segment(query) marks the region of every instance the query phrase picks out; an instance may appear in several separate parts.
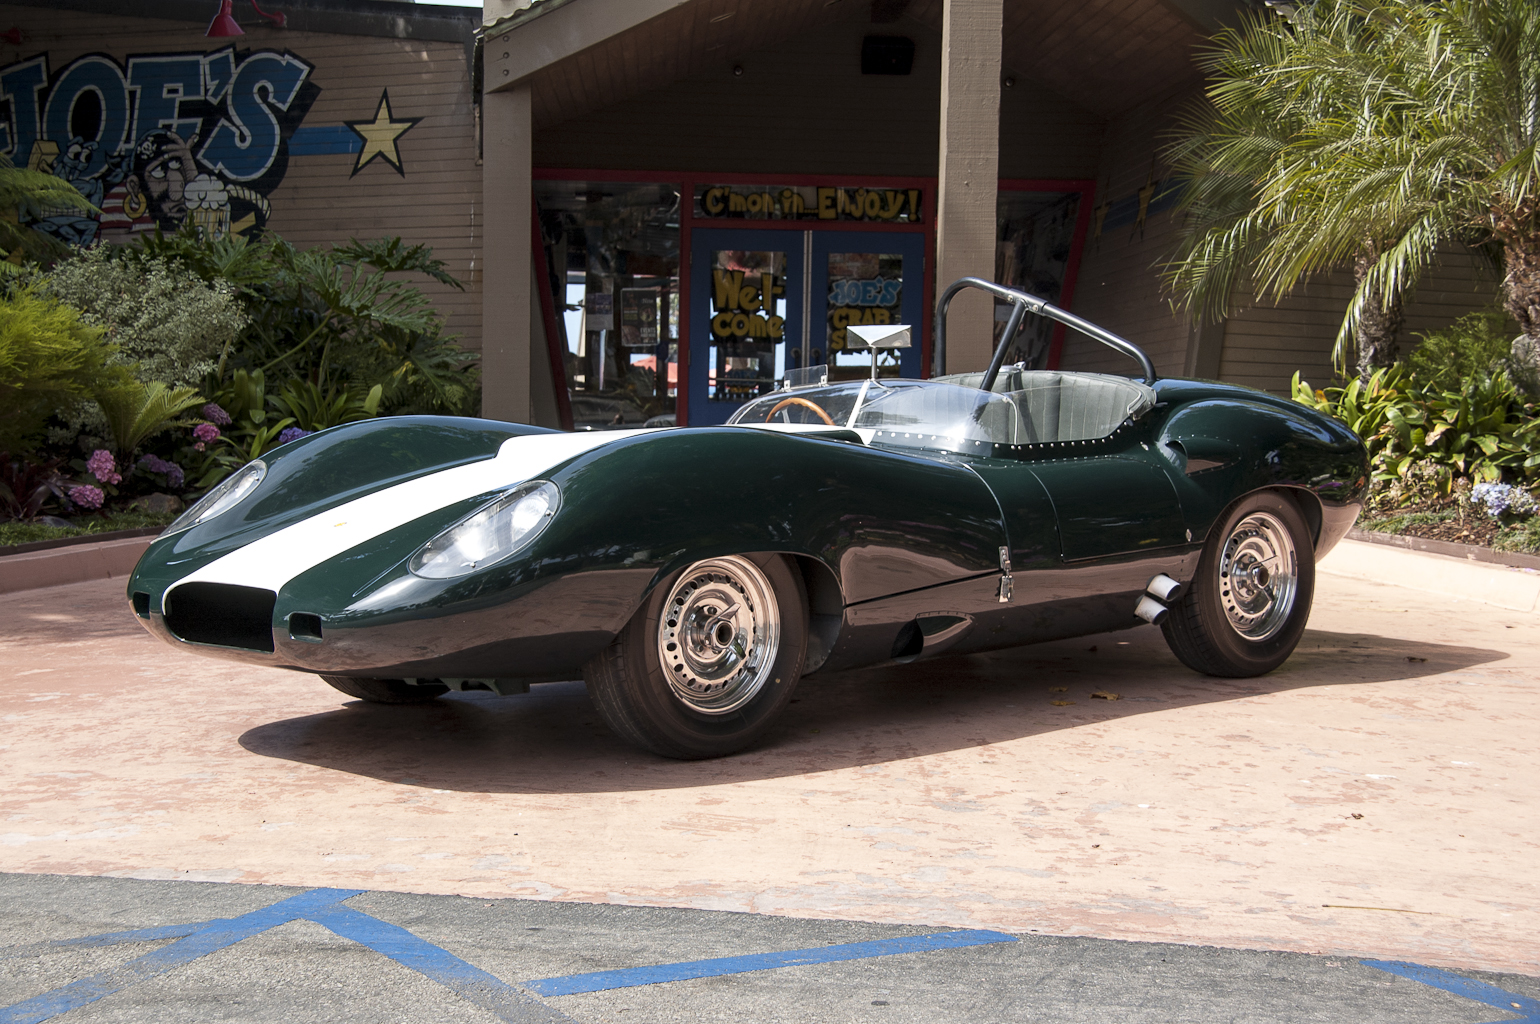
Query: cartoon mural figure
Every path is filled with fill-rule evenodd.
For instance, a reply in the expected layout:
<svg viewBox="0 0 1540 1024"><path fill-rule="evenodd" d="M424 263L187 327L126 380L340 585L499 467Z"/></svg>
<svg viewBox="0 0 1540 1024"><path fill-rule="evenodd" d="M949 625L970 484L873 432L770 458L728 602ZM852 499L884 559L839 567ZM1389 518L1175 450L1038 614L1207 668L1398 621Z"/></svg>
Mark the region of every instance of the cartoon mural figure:
<svg viewBox="0 0 1540 1024"><path fill-rule="evenodd" d="M80 58L50 77L44 55L0 69L0 125L0 150L16 159L27 153L27 166L69 181L102 213L88 217L75 210L46 211L35 226L70 245L86 245L100 238L121 241L145 231L174 231L188 221L214 235L260 230L272 210L266 195L282 181L287 168L288 144L320 90L308 81L313 66L291 54L268 51L237 53L228 48L216 52L131 56L122 63L99 54ZM60 136L69 133L61 152Z"/></svg>
<svg viewBox="0 0 1540 1024"><path fill-rule="evenodd" d="M167 130L157 129L145 134L134 148L130 174L99 203L102 210L101 227L104 234L126 231L138 232L157 228L173 231L185 220L188 211L187 198L189 187L199 176L192 148L196 135L190 142Z"/></svg>
<svg viewBox="0 0 1540 1024"><path fill-rule="evenodd" d="M88 172L97 144L76 136L71 138L64 152L59 154L57 144L49 140L34 141L28 165L30 169L52 174L72 184L87 201L100 208L107 188L122 178L116 164L108 164L94 174ZM46 212L35 227L70 245L86 245L95 240L98 227L97 220L71 207Z"/></svg>

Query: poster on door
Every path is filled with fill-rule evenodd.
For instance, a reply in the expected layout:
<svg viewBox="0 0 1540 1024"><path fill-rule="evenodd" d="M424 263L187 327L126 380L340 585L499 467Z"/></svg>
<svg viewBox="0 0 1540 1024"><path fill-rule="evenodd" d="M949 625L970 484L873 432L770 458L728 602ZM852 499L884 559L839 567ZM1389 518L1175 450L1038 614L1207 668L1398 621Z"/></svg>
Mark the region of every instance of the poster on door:
<svg viewBox="0 0 1540 1024"><path fill-rule="evenodd" d="M901 307L903 284L903 258L901 254L857 253L831 253L828 258L827 337L829 352L836 357L846 351L846 329L851 325L872 325L901 323ZM863 351L859 357L864 363L871 357ZM896 361L897 356L889 354L885 358Z"/></svg>
<svg viewBox="0 0 1540 1024"><path fill-rule="evenodd" d="M628 349L655 349L658 343L660 316L660 289L655 287L621 289L621 344Z"/></svg>

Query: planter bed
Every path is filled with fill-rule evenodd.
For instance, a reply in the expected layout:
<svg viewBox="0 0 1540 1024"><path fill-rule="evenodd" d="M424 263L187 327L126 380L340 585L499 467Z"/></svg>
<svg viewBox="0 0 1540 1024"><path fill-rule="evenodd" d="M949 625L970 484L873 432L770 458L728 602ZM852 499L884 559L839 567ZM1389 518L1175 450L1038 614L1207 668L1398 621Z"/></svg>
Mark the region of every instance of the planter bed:
<svg viewBox="0 0 1540 1024"><path fill-rule="evenodd" d="M11 555L40 551L63 547L142 537L152 537L164 531L164 525L140 528L93 533L84 533L71 536L7 545L0 545L0 558Z"/></svg>

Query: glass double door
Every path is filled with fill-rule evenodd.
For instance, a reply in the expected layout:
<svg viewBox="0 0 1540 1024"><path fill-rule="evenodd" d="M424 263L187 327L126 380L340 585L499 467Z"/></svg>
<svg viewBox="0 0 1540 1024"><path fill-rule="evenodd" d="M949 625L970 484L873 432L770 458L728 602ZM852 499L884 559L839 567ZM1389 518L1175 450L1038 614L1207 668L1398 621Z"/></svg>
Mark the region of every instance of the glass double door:
<svg viewBox="0 0 1540 1024"><path fill-rule="evenodd" d="M924 234L917 232L862 232L715 228L694 230L691 235L691 281L687 421L693 425L723 424L744 402L775 389L791 369L828 364L831 379L860 378L870 374L870 353L847 346L847 327L860 324L908 324L914 326L912 348L881 353L879 373L886 376L919 376L923 310Z"/></svg>

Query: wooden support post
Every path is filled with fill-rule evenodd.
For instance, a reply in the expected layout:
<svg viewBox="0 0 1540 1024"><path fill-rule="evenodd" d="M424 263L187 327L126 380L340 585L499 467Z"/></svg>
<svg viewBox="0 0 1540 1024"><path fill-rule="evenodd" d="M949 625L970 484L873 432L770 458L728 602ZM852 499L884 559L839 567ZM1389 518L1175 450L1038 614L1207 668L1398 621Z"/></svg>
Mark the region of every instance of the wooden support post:
<svg viewBox="0 0 1540 1024"><path fill-rule="evenodd" d="M994 280L996 252L1002 16L1003 0L946 0L943 15L936 271L937 292L958 278L969 275ZM988 294L969 288L952 302L948 320L945 373L982 370L990 363L993 341L993 301Z"/></svg>
<svg viewBox="0 0 1540 1024"><path fill-rule="evenodd" d="M485 208L483 282L482 416L519 423L533 421L531 324L534 307L532 253L532 90L526 85L483 94L483 192Z"/></svg>

